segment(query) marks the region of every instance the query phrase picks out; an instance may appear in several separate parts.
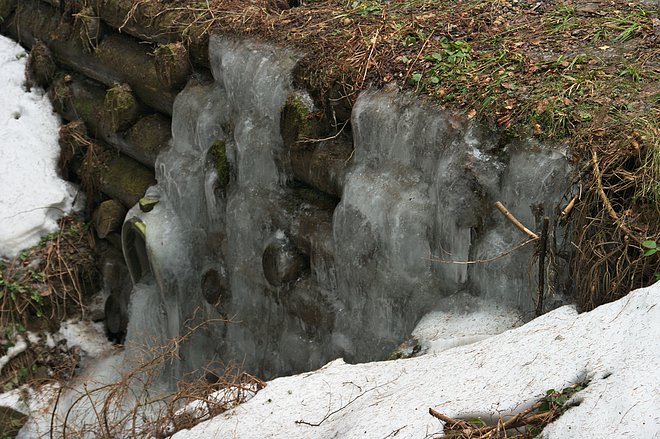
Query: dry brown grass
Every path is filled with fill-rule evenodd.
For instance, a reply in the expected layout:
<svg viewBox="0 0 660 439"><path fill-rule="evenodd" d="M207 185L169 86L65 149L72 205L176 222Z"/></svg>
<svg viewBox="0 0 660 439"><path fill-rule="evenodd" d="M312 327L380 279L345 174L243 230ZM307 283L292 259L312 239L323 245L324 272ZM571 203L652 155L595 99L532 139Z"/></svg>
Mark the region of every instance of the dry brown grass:
<svg viewBox="0 0 660 439"><path fill-rule="evenodd" d="M65 217L60 220L60 230L43 238L39 245L23 251L13 260L0 263L0 328L54 327L67 316L85 314L85 298L96 289L97 275L94 250L95 246L93 235L84 223L73 217Z"/></svg>
<svg viewBox="0 0 660 439"><path fill-rule="evenodd" d="M148 343L141 345L130 345L125 348L125 361L130 357L136 366L122 373L117 381L110 384L85 383L72 390L79 395L65 411L57 410L57 405L52 409L51 430L65 437L88 437L111 438L115 437L150 438L166 438L183 429L191 428L195 425L234 407L248 399L266 385L263 381L245 372L237 365L208 364L204 370L199 370L178 380L173 391L156 391L162 384L162 377L167 375L167 367L178 361L179 347L202 328L216 322L207 320L193 326L187 325L184 334L170 340L163 345ZM72 391L64 390L61 394Z"/></svg>

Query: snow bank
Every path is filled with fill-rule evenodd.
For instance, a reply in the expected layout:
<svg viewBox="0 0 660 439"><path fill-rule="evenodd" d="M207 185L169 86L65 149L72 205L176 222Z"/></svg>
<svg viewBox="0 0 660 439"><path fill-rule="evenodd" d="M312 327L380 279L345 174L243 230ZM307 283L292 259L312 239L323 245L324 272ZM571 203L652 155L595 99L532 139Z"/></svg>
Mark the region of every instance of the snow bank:
<svg viewBox="0 0 660 439"><path fill-rule="evenodd" d="M57 229L57 220L71 209L75 193L73 186L58 177L56 169L59 152L58 138L59 120L43 90L34 87L31 92L26 92L23 86L25 76L26 54L22 47L8 38L0 36L0 95L2 99L0 112L0 257L13 257L21 250L37 244L41 236Z"/></svg>
<svg viewBox="0 0 660 439"><path fill-rule="evenodd" d="M248 438L380 438L388 437L409 438L431 437L442 432L442 423L428 414L430 406L451 417L477 416L491 418L520 411L542 397L548 389L561 389L577 382L589 381L588 387L574 396L577 406L570 408L541 434L545 438L660 438L660 282L651 287L638 290L618 301L580 315L571 307L562 307L527 324L473 344L411 359L354 365L337 360L314 372L274 380L250 401L190 430L177 433L175 439L195 439L225 437Z"/></svg>

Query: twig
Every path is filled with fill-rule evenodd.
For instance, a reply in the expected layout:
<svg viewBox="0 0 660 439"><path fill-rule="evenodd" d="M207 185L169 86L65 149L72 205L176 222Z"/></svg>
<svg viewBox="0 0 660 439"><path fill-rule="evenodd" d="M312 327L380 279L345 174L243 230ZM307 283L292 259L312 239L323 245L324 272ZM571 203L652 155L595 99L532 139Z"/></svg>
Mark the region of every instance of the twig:
<svg viewBox="0 0 660 439"><path fill-rule="evenodd" d="M435 262L448 264L467 265L486 263L492 262L496 260L506 256L512 253L522 247L528 244L536 241L536 239L529 239L502 253L494 257L486 259L479 260L457 261L445 260L434 258L428 258L426 259Z"/></svg>
<svg viewBox="0 0 660 439"><path fill-rule="evenodd" d="M539 236L535 233L530 230L526 227L509 212L506 208L501 202L497 201L494 206L515 226L521 231L529 236L532 240L538 240Z"/></svg>
<svg viewBox="0 0 660 439"><path fill-rule="evenodd" d="M474 430L474 427L469 424L468 422L458 419L451 418L439 412L432 408L429 408L429 414L444 422L449 429Z"/></svg>
<svg viewBox="0 0 660 439"><path fill-rule="evenodd" d="M536 316L540 316L543 312L544 291L545 283L545 258L547 250L547 245L549 222L549 218L544 216L542 227L541 236L538 249L539 258L538 265L538 301L536 309Z"/></svg>
<svg viewBox="0 0 660 439"><path fill-rule="evenodd" d="M50 439L54 439L55 422L55 418L62 391L61 385L58 389L57 397L56 397L54 406L51 415L50 426L50 430L49 435Z"/></svg>
<svg viewBox="0 0 660 439"><path fill-rule="evenodd" d="M395 380L389 382L379 386L374 387L365 391L349 401L349 402L335 410L327 413L319 422L312 423L307 421L301 420L296 420L294 424L302 424L317 427L319 426L333 415L343 410L358 399L370 392L390 383Z"/></svg>
<svg viewBox="0 0 660 439"><path fill-rule="evenodd" d="M346 126L349 122L349 120L345 121L340 130L334 135L324 138L315 139L313 138L307 138L303 137L295 143L316 143L335 139L336 138L340 135Z"/></svg>
<svg viewBox="0 0 660 439"><path fill-rule="evenodd" d="M410 65L403 79L403 83L405 84L410 73L411 73L412 69L419 58L423 52L426 46L433 35L435 31L431 31L431 32L423 44L420 50L417 54L417 55L413 61Z"/></svg>
<svg viewBox="0 0 660 439"><path fill-rule="evenodd" d="M578 197L575 195L564 208L561 213L562 217L565 218L570 214L573 209L575 205L575 203Z"/></svg>
<svg viewBox="0 0 660 439"><path fill-rule="evenodd" d="M361 83L364 84L368 71L371 59L372 56L377 43L378 36L382 28L382 27L378 28L372 40L372 43L370 51L366 62L365 69Z"/></svg>

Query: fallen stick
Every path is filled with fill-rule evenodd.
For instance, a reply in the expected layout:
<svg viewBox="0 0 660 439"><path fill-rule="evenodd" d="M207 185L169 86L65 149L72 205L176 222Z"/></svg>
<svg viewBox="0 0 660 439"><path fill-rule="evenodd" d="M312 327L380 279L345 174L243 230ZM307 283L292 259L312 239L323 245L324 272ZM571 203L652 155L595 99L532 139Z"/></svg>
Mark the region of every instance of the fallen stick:
<svg viewBox="0 0 660 439"><path fill-rule="evenodd" d="M432 408L429 408L429 412L431 415L444 422L446 427L449 429L456 430L458 429L463 430L476 430L472 425L465 421L451 418L437 411Z"/></svg>
<svg viewBox="0 0 660 439"><path fill-rule="evenodd" d="M443 434L442 438L461 437L470 437L484 439L488 439L498 437L497 435L508 430L536 424L544 424L549 422L557 415L555 410L538 413L532 413L541 406L540 401L527 409L513 416L505 422L500 418L497 424L493 425L476 426L466 421L449 417L431 408L429 410L430 414L445 423L445 430L451 430Z"/></svg>
<svg viewBox="0 0 660 439"><path fill-rule="evenodd" d="M545 260L547 249L548 232L549 224L549 218L544 216L543 221L541 235L541 239L539 243L538 252L538 301L536 309L536 316L540 316L543 312L544 291L545 283Z"/></svg>
<svg viewBox="0 0 660 439"><path fill-rule="evenodd" d="M538 240L539 236L535 233L530 230L526 227L510 213L507 209L501 202L497 201L494 206L515 226L521 231L529 236L531 239Z"/></svg>
<svg viewBox="0 0 660 439"><path fill-rule="evenodd" d="M565 218L570 214L574 207L578 196L574 196L564 208L561 213L562 217Z"/></svg>

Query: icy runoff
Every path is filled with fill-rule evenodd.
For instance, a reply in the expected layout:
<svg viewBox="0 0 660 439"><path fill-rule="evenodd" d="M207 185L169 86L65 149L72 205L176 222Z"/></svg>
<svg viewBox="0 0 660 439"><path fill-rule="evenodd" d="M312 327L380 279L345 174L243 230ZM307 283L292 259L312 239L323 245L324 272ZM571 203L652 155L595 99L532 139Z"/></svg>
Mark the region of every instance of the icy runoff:
<svg viewBox="0 0 660 439"><path fill-rule="evenodd" d="M524 410L542 397L550 389L562 389L574 383L588 383L587 387L574 395L571 408L542 432L542 438L660 438L660 282L651 287L635 291L616 302L604 305L591 312L578 315L573 307L567 306L555 310L520 327L475 343L404 360L349 365L340 360L334 361L317 371L273 380L250 401L209 421L175 435L175 439L232 437L239 438L419 438L434 437L442 433L442 423L428 414L431 407L450 417L478 417L490 419ZM431 323L425 320L426 334Z"/></svg>
<svg viewBox="0 0 660 439"><path fill-rule="evenodd" d="M59 122L45 93L36 87L27 93L24 85L25 77L26 54L22 46L7 38L0 35L0 134L0 257L13 257L23 249L37 244L40 237L57 229L57 220L71 209L75 194L73 186L58 177L56 168L59 152L58 140Z"/></svg>

